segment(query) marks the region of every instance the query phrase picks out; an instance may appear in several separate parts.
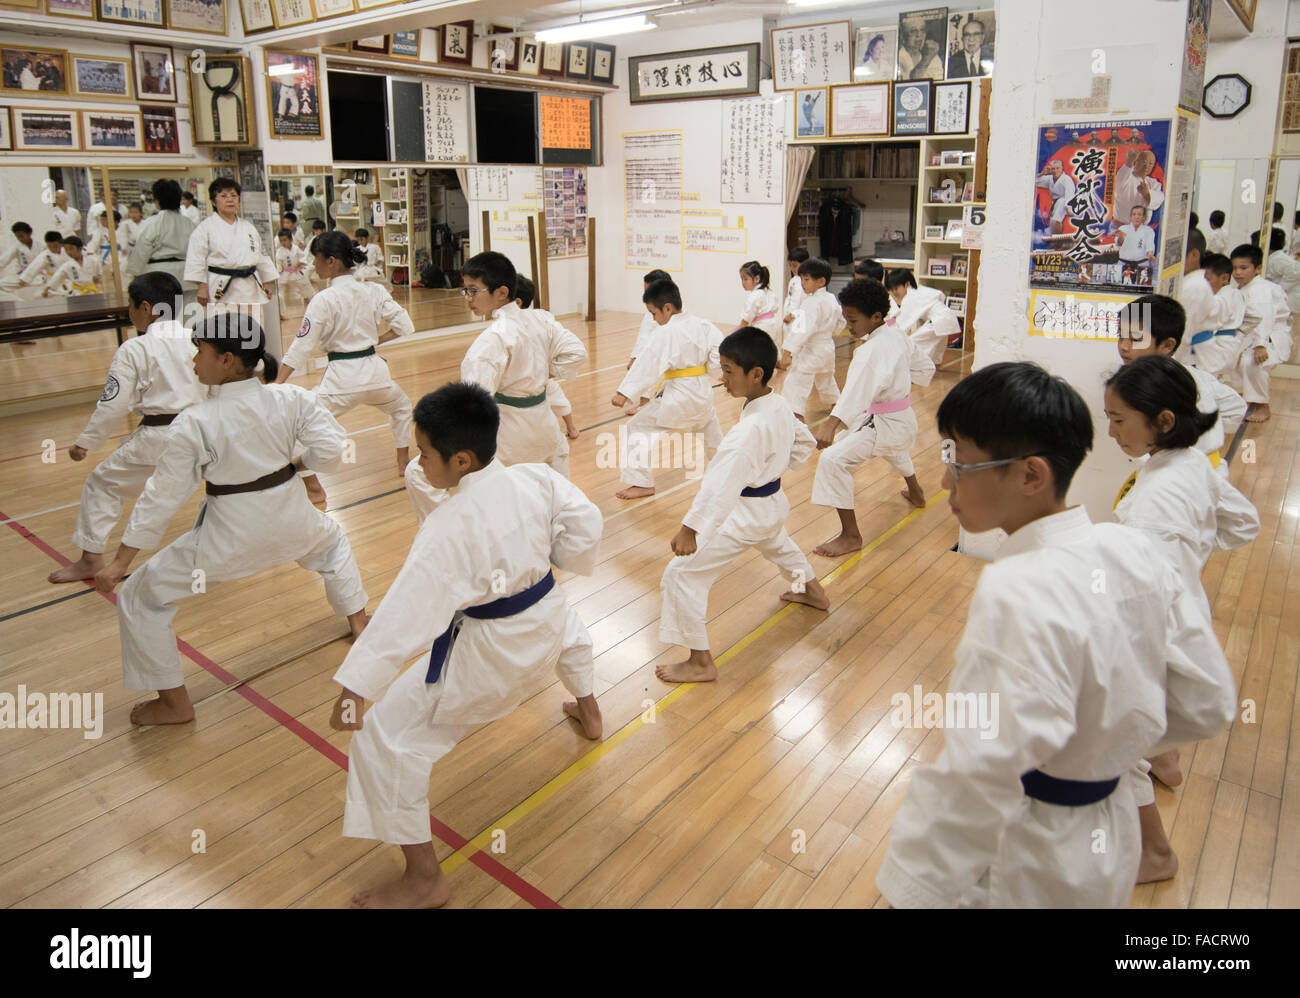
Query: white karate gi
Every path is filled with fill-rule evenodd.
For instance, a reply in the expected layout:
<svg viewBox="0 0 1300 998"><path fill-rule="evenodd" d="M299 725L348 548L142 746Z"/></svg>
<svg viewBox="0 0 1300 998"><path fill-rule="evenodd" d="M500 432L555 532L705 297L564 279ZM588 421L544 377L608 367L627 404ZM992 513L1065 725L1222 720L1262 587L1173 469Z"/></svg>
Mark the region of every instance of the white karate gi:
<svg viewBox="0 0 1300 998"><path fill-rule="evenodd" d="M896 326L882 324L857 346L849 367L843 393L830 414L844 424L845 430L834 443L821 452L814 480L811 499L814 504L841 509L854 509L854 469L877 455L906 478L916 473L909 453L919 432L916 417L911 406L898 412L868 415L871 404L879 402L893 402L909 398L911 389L910 364L911 360L908 340Z"/></svg>
<svg viewBox="0 0 1300 998"><path fill-rule="evenodd" d="M47 249L42 249L30 259L26 267L19 275L19 279L22 283L36 287L37 292L47 286L50 279L63 264L71 259L62 250L56 254L51 252Z"/></svg>
<svg viewBox="0 0 1300 998"><path fill-rule="evenodd" d="M1140 206L1146 209L1146 221L1150 220L1163 203L1164 195L1160 182L1151 176L1137 177L1130 166L1125 165L1116 170L1112 218L1122 224L1127 224L1133 208ZM1146 184L1149 193L1144 197L1138 188L1142 183Z"/></svg>
<svg viewBox="0 0 1300 998"><path fill-rule="evenodd" d="M65 210L54 206L52 210L53 216L53 227L65 238L78 234L81 226L81 215L78 209L70 207Z"/></svg>
<svg viewBox="0 0 1300 998"><path fill-rule="evenodd" d="M1131 223L1126 223L1120 227L1119 231L1125 238L1119 249L1119 260L1127 262L1148 262L1148 254L1154 254L1156 246L1154 230L1150 226L1143 224L1135 230Z"/></svg>
<svg viewBox="0 0 1300 998"><path fill-rule="evenodd" d="M1227 253L1228 249L1228 237L1226 231L1221 228L1217 229L1212 229L1206 234L1207 252L1223 255Z"/></svg>
<svg viewBox="0 0 1300 998"><path fill-rule="evenodd" d="M306 303L315 292L306 274L308 259L304 251L297 244L288 249L277 244L275 252L275 260L279 278L279 291L281 298L282 308L287 306L287 298L289 291L296 291Z"/></svg>
<svg viewBox="0 0 1300 998"><path fill-rule="evenodd" d="M197 381L193 366L196 349L187 328L175 320L154 321L143 334L125 341L113 355L103 393L87 425L74 443L90 452L103 445L109 435L126 417L179 413L208 397L208 389ZM84 551L103 554L109 535L119 518L123 501L137 497L155 468L169 436L170 425L139 426L130 433L110 456L96 466L84 483L71 544Z"/></svg>
<svg viewBox="0 0 1300 998"><path fill-rule="evenodd" d="M1268 280L1280 286L1285 296L1289 313L1300 312L1300 263L1285 251L1277 251L1269 255L1267 262ZM1287 328L1290 324L1288 315Z"/></svg>
<svg viewBox="0 0 1300 998"><path fill-rule="evenodd" d="M45 283L42 293L48 291L49 295L74 296L101 293L99 281L102 274L102 268L99 258L83 252L82 260L78 261L65 257L58 267Z"/></svg>
<svg viewBox="0 0 1300 998"><path fill-rule="evenodd" d="M37 253L35 247L30 248L16 239L10 240L0 253L0 300L12 300L16 298L16 294L22 274L31 264Z"/></svg>
<svg viewBox="0 0 1300 998"><path fill-rule="evenodd" d="M1197 405L1199 411L1205 413L1218 412L1219 420L1199 437L1194 446L1196 450L1208 456L1218 452L1221 458L1225 444L1240 425L1247 411L1247 406L1243 398L1234 390L1207 372L1187 364L1186 369L1196 383L1198 392ZM1218 464L1218 472L1226 480L1228 473L1228 465L1222 462Z"/></svg>
<svg viewBox="0 0 1300 998"><path fill-rule="evenodd" d="M1058 179L1048 175L1039 176L1035 181L1036 187L1046 189L1052 199L1052 205L1050 216L1052 222L1063 222L1068 214L1068 203L1075 193L1077 188L1075 180L1067 173L1063 172Z"/></svg>
<svg viewBox="0 0 1300 998"><path fill-rule="evenodd" d="M783 316L778 313L780 303L775 291L769 288L756 288L747 293L744 307L742 311L742 325L748 325L764 330L779 344L779 338L783 323Z"/></svg>
<svg viewBox="0 0 1300 998"><path fill-rule="evenodd" d="M702 434L706 457L711 460L723 438L713 400L713 382L722 377L718 350L723 335L713 323L698 317L674 314L637 357L617 390L635 406L644 398L650 399L626 424L620 455L620 478L626 486L652 488L657 455L678 450L664 445L665 433ZM703 366L707 370L697 375L664 379L665 372ZM684 442L679 453L689 453Z"/></svg>
<svg viewBox="0 0 1300 998"><path fill-rule="evenodd" d="M786 316L796 316L807 296L803 293L801 278L797 275L790 278L780 316L781 322L778 333L774 339L778 348L782 348L794 319L786 323Z"/></svg>
<svg viewBox="0 0 1300 998"><path fill-rule="evenodd" d="M835 379L835 353L834 334L844 327L843 313L836 297L823 287L804 298L787 330L783 349L792 354L792 362L781 391L799 416L806 414L814 389L823 401L833 406L839 399L839 387Z"/></svg>
<svg viewBox="0 0 1300 998"><path fill-rule="evenodd" d="M119 238L125 249L127 257L137 244L140 232L145 220L143 219L138 223L128 217L123 220L118 226Z"/></svg>
<svg viewBox="0 0 1300 998"><path fill-rule="evenodd" d="M563 417L572 413L572 407L559 382L554 379L549 379L547 385L547 404L556 415Z"/></svg>
<svg viewBox="0 0 1300 998"><path fill-rule="evenodd" d="M132 689L171 689L183 684L183 672L172 623L179 600L192 596L196 570L201 570L205 584L238 579L293 561L322 576L330 606L341 617L363 610L367 597L346 536L335 520L313 507L297 477L261 492L204 497L194 529L152 556L121 588L118 603L125 688ZM212 387L210 399L186 410L171 424L167 442L122 535L122 544L146 550L158 545L171 518L205 480L220 484L245 484L285 467L300 447L308 466L326 471L340 465L346 441L344 430L310 393L293 385L265 385L253 378Z"/></svg>
<svg viewBox="0 0 1300 998"><path fill-rule="evenodd" d="M908 337L914 351L920 356L926 357L937 367L942 363L949 339L961 331L956 315L947 307L944 293L937 289L921 286L916 288L908 287L893 323ZM918 384L929 384L929 379L922 376L915 379Z"/></svg>
<svg viewBox="0 0 1300 998"><path fill-rule="evenodd" d="M1191 363L1193 350L1191 340L1197 334L1204 331L1217 331L1218 311L1214 292L1206 278L1204 269L1199 269L1184 276L1179 289L1178 300L1185 312L1185 322L1183 336L1179 346L1173 355L1175 359L1184 364Z"/></svg>
<svg viewBox="0 0 1300 998"><path fill-rule="evenodd" d="M743 488L766 485L807 460L817 446L809 429L796 419L787 399L774 392L745 403L738 423L729 431L703 476L699 491L682 523L697 532L697 551L690 555L671 559L661 580L662 606L658 639L698 651L707 649L706 615L709 589L731 561L749 547L754 547L796 584L807 584L816 578L810 563L784 529L791 505L782 489L766 497L743 497Z"/></svg>
<svg viewBox="0 0 1300 998"><path fill-rule="evenodd" d="M421 526L400 572L333 679L374 704L351 741L343 835L405 845L430 841L428 790L431 767L475 725L501 718L549 683L552 669L569 692L579 698L593 695L592 638L558 585L534 605L512 616L486 620L463 616L458 611L519 593L543 579L552 566L584 575L594 571L603 527L602 515L578 488L543 464L506 466L496 459L481 470L464 476L453 494ZM449 626L456 629L438 681L427 683L431 645ZM404 665L415 657L415 663L399 676Z"/></svg>
<svg viewBox="0 0 1300 998"><path fill-rule="evenodd" d="M384 270L383 249L375 243L369 242L366 246L360 247L366 254L366 262L355 267L355 275L358 280L367 281L384 281Z"/></svg>
<svg viewBox="0 0 1300 998"><path fill-rule="evenodd" d="M1276 329L1280 309L1277 297L1285 304L1285 296L1276 285L1262 277L1256 277L1240 288L1246 304L1245 315L1242 323L1236 375L1243 387L1242 396L1250 404L1267 404L1269 400L1269 370L1285 359L1275 339L1283 339L1279 332L1284 336L1289 355L1289 332ZM1255 346L1264 346L1269 353L1263 365L1255 362L1254 351Z"/></svg>
<svg viewBox="0 0 1300 998"><path fill-rule="evenodd" d="M661 327L647 311L642 317L634 347L630 354L628 359L633 360L643 352Z"/></svg>
<svg viewBox="0 0 1300 998"><path fill-rule="evenodd" d="M199 209L197 204L186 205L183 203L179 210L180 214L191 221L197 227L201 218Z"/></svg>
<svg viewBox="0 0 1300 998"><path fill-rule="evenodd" d="M242 217L237 217L234 223L228 223L215 212L196 227L189 240L186 256L184 280L208 284L210 299L207 311L209 315L242 307L261 323L262 306L269 299L264 287L277 279L276 267L267 255L255 226ZM249 277L230 277L209 272L210 265L231 269L256 267L256 273ZM219 299L217 294L223 287L225 291ZM250 311L247 306L258 306Z"/></svg>
<svg viewBox="0 0 1300 998"><path fill-rule="evenodd" d="M948 690L950 695L998 695L996 738L970 724L944 730L945 746L934 764L918 766L890 834L890 847L875 882L894 907L1122 907L1130 901L1141 853L1138 818L1130 781L1122 779L1112 794L1097 803L1074 807L1049 804L1026 796L1019 777L1033 769L1068 780L1097 781L1123 777L1144 757L1220 732L1234 720L1233 677L1206 614L1146 533L1116 524L1092 524L1081 506L1024 525L1007 539L979 578Z"/></svg>
<svg viewBox="0 0 1300 998"><path fill-rule="evenodd" d="M296 371L306 371L311 352L354 352L378 346L381 326L386 323L397 336L410 335L414 328L408 314L383 287L358 281L346 273L335 278L309 302L300 328L282 361ZM405 393L396 385L383 359L376 353L365 357L331 360L314 392L321 405L335 418L362 404L376 406L388 416L395 448L411 447L412 405ZM306 468L315 469L304 460Z"/></svg>
<svg viewBox="0 0 1300 998"><path fill-rule="evenodd" d="M1219 378L1231 375L1236 369L1243 341L1242 335L1238 331L1245 320L1245 297L1231 282L1215 293L1215 312L1209 321L1216 327L1216 333L1221 330L1233 330L1233 335L1217 335L1213 338L1191 348L1191 362L1195 367ZM1190 342L1190 338L1185 331L1184 342Z"/></svg>

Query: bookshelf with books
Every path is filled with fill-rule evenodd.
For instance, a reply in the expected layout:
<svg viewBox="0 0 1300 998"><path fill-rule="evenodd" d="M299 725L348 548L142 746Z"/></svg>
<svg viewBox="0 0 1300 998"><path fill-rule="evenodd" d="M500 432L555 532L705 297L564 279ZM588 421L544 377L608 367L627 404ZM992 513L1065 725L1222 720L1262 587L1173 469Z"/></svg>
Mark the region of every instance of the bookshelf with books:
<svg viewBox="0 0 1300 998"><path fill-rule="evenodd" d="M385 276L391 284L409 286L413 267L416 274L431 258L431 227L429 211L429 187L426 171L401 167L384 168L379 179L379 198L371 204L372 221L382 250Z"/></svg>
<svg viewBox="0 0 1300 998"><path fill-rule="evenodd" d="M974 200L976 136L930 136L922 142L922 180L917 193L917 211L920 228L915 276L918 283L943 292L951 309L956 313L963 332L961 349L966 352L966 305L973 278L972 252L961 246L964 208ZM956 349L959 344L950 344L950 349Z"/></svg>

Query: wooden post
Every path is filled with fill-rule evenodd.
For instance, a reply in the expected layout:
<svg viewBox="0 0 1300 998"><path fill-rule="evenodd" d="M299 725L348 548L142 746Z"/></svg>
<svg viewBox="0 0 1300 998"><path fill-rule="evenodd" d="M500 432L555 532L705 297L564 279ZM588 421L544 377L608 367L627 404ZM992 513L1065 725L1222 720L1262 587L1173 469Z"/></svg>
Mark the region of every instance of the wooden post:
<svg viewBox="0 0 1300 998"><path fill-rule="evenodd" d="M489 210L484 209L482 212L482 251L487 253L491 248L490 223L490 217Z"/></svg>
<svg viewBox="0 0 1300 998"><path fill-rule="evenodd" d="M587 321L594 321L596 317L596 223L595 218L588 215L587 238L588 276L588 303L586 317Z"/></svg>
<svg viewBox="0 0 1300 998"><path fill-rule="evenodd" d="M119 257L117 251L116 225L114 220L109 175L107 167L101 166L100 171L103 190L103 202L106 206L108 231L110 251L111 273L113 284L112 293L119 296L122 288Z"/></svg>
<svg viewBox="0 0 1300 998"><path fill-rule="evenodd" d="M529 248L531 269L531 275L535 281L538 271L538 256L537 235L534 215L529 215L527 219Z"/></svg>
<svg viewBox="0 0 1300 998"><path fill-rule="evenodd" d="M539 239L538 272L536 276L538 307L550 310L548 263L548 246L546 232L545 212L543 208L537 213L538 235Z"/></svg>

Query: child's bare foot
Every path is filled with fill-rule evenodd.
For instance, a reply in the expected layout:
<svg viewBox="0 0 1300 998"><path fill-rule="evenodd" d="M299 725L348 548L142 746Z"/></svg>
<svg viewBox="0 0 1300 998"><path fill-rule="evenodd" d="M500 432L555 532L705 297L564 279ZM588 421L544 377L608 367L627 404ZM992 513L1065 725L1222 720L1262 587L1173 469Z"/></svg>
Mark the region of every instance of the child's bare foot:
<svg viewBox="0 0 1300 998"><path fill-rule="evenodd" d="M183 686L167 690L160 690L158 698L153 700L139 703L131 710L130 717L131 723L141 726L149 726L186 723L195 720L195 711L186 688Z"/></svg>
<svg viewBox="0 0 1300 998"><path fill-rule="evenodd" d="M1176 749L1148 759L1151 769L1151 775L1166 786L1172 788L1179 786L1184 781L1179 764L1178 752Z"/></svg>
<svg viewBox="0 0 1300 998"><path fill-rule="evenodd" d="M802 592L798 592L793 589L782 594L780 598L784 601L807 605L815 609L824 611L829 609L830 600L824 589L816 579L806 584Z"/></svg>
<svg viewBox="0 0 1300 998"><path fill-rule="evenodd" d="M909 488L901 491L900 495L913 506L917 508L924 508L926 503L925 495L920 486L909 483Z"/></svg>
<svg viewBox="0 0 1300 998"><path fill-rule="evenodd" d="M435 877L415 876L408 871L401 876L378 887L358 892L351 900L351 908L390 909L426 909L442 907L450 898L450 885L439 869Z"/></svg>
<svg viewBox="0 0 1300 998"><path fill-rule="evenodd" d="M572 416L565 416L564 419L566 435L570 439L578 439L580 432L573 420Z"/></svg>
<svg viewBox="0 0 1300 998"><path fill-rule="evenodd" d="M309 499L313 504L323 511L327 507L327 495L320 483L318 477L313 475L302 479L306 488Z"/></svg>
<svg viewBox="0 0 1300 998"><path fill-rule="evenodd" d="M369 624L373 617L363 609L347 617L351 632L352 640L358 638Z"/></svg>
<svg viewBox="0 0 1300 998"><path fill-rule="evenodd" d="M716 681L718 673L713 658L706 650L702 654L693 649L691 655L686 661L656 667L656 676L665 683L688 683Z"/></svg>
<svg viewBox="0 0 1300 998"><path fill-rule="evenodd" d="M656 490L652 487L648 487L631 486L616 493L616 498L627 500L636 499L654 495Z"/></svg>
<svg viewBox="0 0 1300 998"><path fill-rule="evenodd" d="M813 554L824 557L841 557L862 548L863 544L861 535L842 533L813 549Z"/></svg>
<svg viewBox="0 0 1300 998"><path fill-rule="evenodd" d="M82 557L77 561L50 573L47 578L48 583L57 584L93 580L95 574L105 566L105 561L102 555L83 551Z"/></svg>
<svg viewBox="0 0 1300 998"><path fill-rule="evenodd" d="M593 694L574 701L567 701L563 703L563 710L569 716L574 718L580 723L587 738L597 740L601 738L603 731L603 720Z"/></svg>
<svg viewBox="0 0 1300 998"><path fill-rule="evenodd" d="M1252 404L1250 411L1245 418L1245 422L1256 423L1262 423L1267 422L1270 418L1270 408L1268 403Z"/></svg>
<svg viewBox="0 0 1300 998"><path fill-rule="evenodd" d="M1161 853L1156 853L1143 849L1136 883L1141 884L1172 879L1176 874L1179 866L1176 854L1171 850Z"/></svg>

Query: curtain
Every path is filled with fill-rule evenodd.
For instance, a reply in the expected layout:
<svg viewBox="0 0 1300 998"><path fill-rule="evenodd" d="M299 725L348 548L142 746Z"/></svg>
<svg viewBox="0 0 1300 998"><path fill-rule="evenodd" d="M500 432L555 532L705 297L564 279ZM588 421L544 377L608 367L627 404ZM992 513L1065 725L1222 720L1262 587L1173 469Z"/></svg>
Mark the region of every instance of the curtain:
<svg viewBox="0 0 1300 998"><path fill-rule="evenodd" d="M787 145L786 154L785 193L785 204L787 225L789 223L796 209L804 180L808 173L816 151L812 145Z"/></svg>

